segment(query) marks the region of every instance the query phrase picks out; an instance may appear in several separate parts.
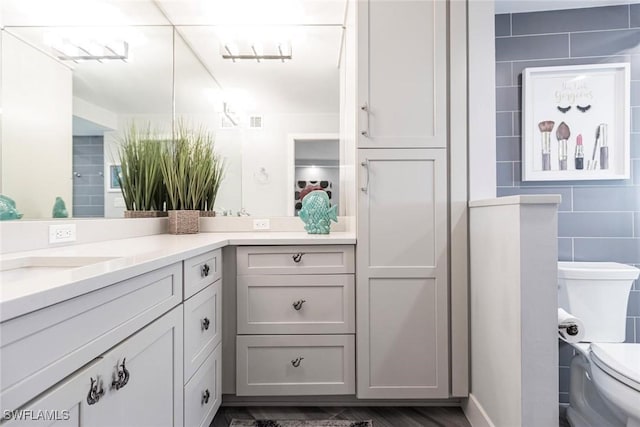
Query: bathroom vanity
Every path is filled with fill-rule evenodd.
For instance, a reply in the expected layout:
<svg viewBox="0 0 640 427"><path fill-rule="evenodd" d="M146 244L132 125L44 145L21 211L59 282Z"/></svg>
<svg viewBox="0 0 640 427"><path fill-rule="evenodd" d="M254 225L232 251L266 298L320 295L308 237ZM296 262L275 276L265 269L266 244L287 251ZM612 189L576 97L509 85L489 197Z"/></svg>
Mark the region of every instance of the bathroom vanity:
<svg viewBox="0 0 640 427"><path fill-rule="evenodd" d="M222 375L235 376L235 371L222 366L222 247L238 245L238 315L247 322L238 322L238 367L253 359L249 369L237 371L238 394L252 395L297 394L351 394L355 393L354 302L354 235L346 232L312 238L303 233L223 234L214 233L179 237L162 235L12 254L1 257L3 265L19 262L43 264L48 257L50 265L74 264L80 258L98 261L81 267L61 268L43 277L37 267L13 281L4 281L0 310L2 410L53 411L43 415L62 420L70 417L77 425L209 425L222 401ZM301 384L282 384L292 368ZM270 384L254 384L255 378L270 378ZM254 351L262 353L255 364ZM291 322L291 315L298 316L298 322Z"/></svg>

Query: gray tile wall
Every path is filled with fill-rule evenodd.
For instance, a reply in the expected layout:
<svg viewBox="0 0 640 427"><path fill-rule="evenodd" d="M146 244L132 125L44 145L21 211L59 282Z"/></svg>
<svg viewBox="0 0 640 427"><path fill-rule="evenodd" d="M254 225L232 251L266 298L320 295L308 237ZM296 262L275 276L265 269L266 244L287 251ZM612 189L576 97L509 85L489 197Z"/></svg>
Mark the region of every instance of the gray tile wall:
<svg viewBox="0 0 640 427"><path fill-rule="evenodd" d="M73 182L73 217L104 217L104 178L102 175L104 171L104 152L103 148L104 142L102 136L73 136L73 169L74 173ZM76 173L80 175L76 177Z"/></svg>
<svg viewBox="0 0 640 427"><path fill-rule="evenodd" d="M615 261L640 266L640 3L617 6L496 15L496 58L497 192L499 196L538 193L555 193L563 195L559 214L558 247L560 260L591 261ZM528 67L606 63L627 62L631 63L632 147L632 179L616 181L597 181L530 183L521 182L521 167L520 130L522 70ZM631 293L627 314L627 342L640 342L640 283L636 282ZM568 403L569 364L574 351L569 345L560 344L560 403Z"/></svg>

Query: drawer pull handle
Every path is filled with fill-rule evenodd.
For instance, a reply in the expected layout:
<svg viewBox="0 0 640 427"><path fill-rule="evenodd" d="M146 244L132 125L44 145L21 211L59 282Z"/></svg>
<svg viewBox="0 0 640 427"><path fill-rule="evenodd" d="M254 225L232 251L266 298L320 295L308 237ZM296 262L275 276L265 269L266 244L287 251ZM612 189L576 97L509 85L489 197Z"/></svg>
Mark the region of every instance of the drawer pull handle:
<svg viewBox="0 0 640 427"><path fill-rule="evenodd" d="M304 302L305 304L306 300L299 300L295 302L292 305L295 310L298 311L302 308Z"/></svg>
<svg viewBox="0 0 640 427"><path fill-rule="evenodd" d="M210 270L210 268L208 264L205 264L201 266L201 277L208 277Z"/></svg>
<svg viewBox="0 0 640 427"><path fill-rule="evenodd" d="M292 365L297 368L298 367L300 366L301 362L304 358L303 357L299 357L291 361Z"/></svg>
<svg viewBox="0 0 640 427"><path fill-rule="evenodd" d="M304 255L304 253L297 253L292 256L292 258L295 263L299 263Z"/></svg>
<svg viewBox="0 0 640 427"><path fill-rule="evenodd" d="M207 389L203 392L201 400L201 405L208 404L210 396L210 393L208 389Z"/></svg>
<svg viewBox="0 0 640 427"><path fill-rule="evenodd" d="M97 376L95 381L91 376L91 383L89 392L87 396L87 401L88 405L92 405L96 403L100 400L100 397L104 395L104 390L102 386L102 380L101 382Z"/></svg>
<svg viewBox="0 0 640 427"><path fill-rule="evenodd" d="M123 358L122 365L121 363L120 368L114 376L114 380L112 382L111 387L119 390L125 386L129 382L130 374L125 365L126 359L127 358Z"/></svg>
<svg viewBox="0 0 640 427"><path fill-rule="evenodd" d="M208 330L210 325L210 321L209 319L205 317L205 318L201 320L201 330Z"/></svg>

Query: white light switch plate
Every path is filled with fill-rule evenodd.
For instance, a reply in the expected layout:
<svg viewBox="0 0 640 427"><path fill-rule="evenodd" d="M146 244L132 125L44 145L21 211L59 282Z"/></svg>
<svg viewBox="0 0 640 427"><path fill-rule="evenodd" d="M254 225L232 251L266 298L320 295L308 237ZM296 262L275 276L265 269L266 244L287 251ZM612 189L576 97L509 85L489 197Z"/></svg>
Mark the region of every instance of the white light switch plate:
<svg viewBox="0 0 640 427"><path fill-rule="evenodd" d="M269 230L270 228L270 220L268 219L254 219L253 222L253 229L256 230Z"/></svg>
<svg viewBox="0 0 640 427"><path fill-rule="evenodd" d="M61 224L59 225L49 225L49 244L56 243L72 242L76 240L76 224Z"/></svg>

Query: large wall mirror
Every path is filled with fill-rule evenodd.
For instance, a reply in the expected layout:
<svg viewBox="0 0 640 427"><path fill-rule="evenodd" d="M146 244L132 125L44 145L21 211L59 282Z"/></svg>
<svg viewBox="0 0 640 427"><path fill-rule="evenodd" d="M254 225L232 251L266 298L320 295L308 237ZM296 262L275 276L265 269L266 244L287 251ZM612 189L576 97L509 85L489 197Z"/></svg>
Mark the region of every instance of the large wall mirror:
<svg viewBox="0 0 640 427"><path fill-rule="evenodd" d="M170 135L180 121L213 132L216 150L226 161L227 171L215 204L218 215L287 216L296 214L302 185L319 187L330 193L344 215L344 158L341 137L341 106L344 96L344 66L347 53L344 30L346 0L325 1L285 0L270 2L255 0L71 0L55 2L44 0L4 0L2 6L1 71L1 142L2 146L0 192L15 200L25 219L50 218L55 198L61 196L74 217L123 217L124 202L114 179L118 166L117 147L124 133L133 124Z"/></svg>

